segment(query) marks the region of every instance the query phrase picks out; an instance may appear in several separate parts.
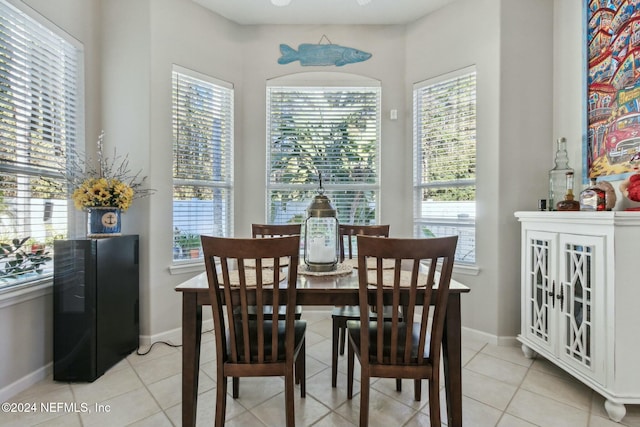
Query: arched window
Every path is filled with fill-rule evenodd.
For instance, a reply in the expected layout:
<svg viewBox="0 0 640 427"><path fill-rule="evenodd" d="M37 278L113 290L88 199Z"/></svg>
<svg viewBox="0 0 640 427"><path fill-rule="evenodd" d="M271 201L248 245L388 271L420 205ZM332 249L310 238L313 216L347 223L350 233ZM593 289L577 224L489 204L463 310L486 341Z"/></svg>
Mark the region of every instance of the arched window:
<svg viewBox="0 0 640 427"><path fill-rule="evenodd" d="M337 210L339 222L347 224L368 224L378 222L380 143L380 118L381 90L379 81L343 73L301 73L271 80L267 83L267 222L277 224L302 222L306 217L305 211L318 188L321 174L323 188Z"/></svg>

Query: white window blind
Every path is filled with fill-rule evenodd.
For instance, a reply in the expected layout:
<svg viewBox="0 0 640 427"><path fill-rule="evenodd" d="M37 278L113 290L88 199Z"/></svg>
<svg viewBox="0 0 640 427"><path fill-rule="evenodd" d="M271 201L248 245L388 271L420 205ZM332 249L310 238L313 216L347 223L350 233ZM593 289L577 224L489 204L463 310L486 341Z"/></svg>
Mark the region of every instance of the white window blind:
<svg viewBox="0 0 640 427"><path fill-rule="evenodd" d="M75 147L82 132L81 78L82 52L76 43L60 35L5 1L0 0L0 240L4 251L0 256L0 288L32 282L52 273L52 260L53 238L66 238L67 232L67 206L66 182L62 178L66 169L68 152ZM23 240L29 238L17 251L13 239Z"/></svg>
<svg viewBox="0 0 640 427"><path fill-rule="evenodd" d="M414 236L419 237L427 237L453 235L459 236L456 258L457 262L475 264L475 225L476 151L476 70L468 68L414 86Z"/></svg>
<svg viewBox="0 0 640 427"><path fill-rule="evenodd" d="M200 240L200 234L229 237L232 231L233 207L233 88L230 84L175 66L173 72L173 198L174 260L186 260L202 258Z"/></svg>
<svg viewBox="0 0 640 427"><path fill-rule="evenodd" d="M267 87L267 202L268 222L278 224L303 222L306 217L306 209L317 192L321 174L323 188L336 209L339 222L347 224L368 224L377 222L379 193L380 87L273 87Z"/></svg>

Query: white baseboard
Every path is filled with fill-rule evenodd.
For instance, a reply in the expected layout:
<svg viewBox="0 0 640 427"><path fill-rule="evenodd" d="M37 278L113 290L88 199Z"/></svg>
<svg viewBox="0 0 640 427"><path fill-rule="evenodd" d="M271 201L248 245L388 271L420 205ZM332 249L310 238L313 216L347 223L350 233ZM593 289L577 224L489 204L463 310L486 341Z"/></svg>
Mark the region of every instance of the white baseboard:
<svg viewBox="0 0 640 427"><path fill-rule="evenodd" d="M141 335L139 338L139 343L140 347L146 347L151 345L156 342L161 341L168 342L175 345L182 345L182 328L180 327L174 329L157 334L153 335ZM204 332L213 329L213 319L202 320L202 331Z"/></svg>
<svg viewBox="0 0 640 427"><path fill-rule="evenodd" d="M52 374L53 367L53 363L51 362L46 365L10 384L0 390L0 402L5 402L14 396L43 380Z"/></svg>
<svg viewBox="0 0 640 427"><path fill-rule="evenodd" d="M521 345L522 344L517 341L517 336L506 336L502 337L498 337L498 344L496 345L503 346L513 346L520 347Z"/></svg>
<svg viewBox="0 0 640 427"><path fill-rule="evenodd" d="M490 344L502 346L510 346L519 345L516 336L498 336L481 331L466 327L462 327L462 337L472 339L480 341L485 341Z"/></svg>

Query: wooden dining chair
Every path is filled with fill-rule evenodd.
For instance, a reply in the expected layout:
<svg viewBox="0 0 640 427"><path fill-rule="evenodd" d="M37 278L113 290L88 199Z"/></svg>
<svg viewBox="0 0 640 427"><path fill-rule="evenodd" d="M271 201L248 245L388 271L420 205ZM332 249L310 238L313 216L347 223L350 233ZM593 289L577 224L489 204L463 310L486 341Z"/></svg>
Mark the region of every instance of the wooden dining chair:
<svg viewBox="0 0 640 427"><path fill-rule="evenodd" d="M291 236L300 236L302 224L257 224L255 223L251 226L253 238L267 238ZM239 379L234 376L232 393L234 398L239 397ZM263 305L263 312L266 319L270 320L273 312L273 307L270 305ZM302 306L297 305L295 308L295 318L300 320L302 313ZM255 319L256 306L249 306L248 309L249 317ZM285 306L280 306L280 314L284 315ZM299 384L299 378L296 376L296 384Z"/></svg>
<svg viewBox="0 0 640 427"><path fill-rule="evenodd" d="M360 311L358 306L335 306L332 311L332 387L336 387L337 379L338 353L343 356L344 352L346 337L346 324L348 320L358 320L360 317ZM388 237L389 233L390 225L351 225L339 224L340 244L340 258L341 262L355 261L354 256L357 252L357 248L355 240L357 235L364 235L382 237Z"/></svg>
<svg viewBox="0 0 640 427"><path fill-rule="evenodd" d="M215 329L217 388L215 419L215 427L223 426L225 422L228 377L284 376L286 426L295 425L293 396L295 377L299 378L301 397L306 396L305 365L305 340L306 322L295 318L297 270L299 259L299 236L294 236L263 239L239 239L201 236ZM278 308L270 318L266 316L263 309L266 304ZM285 274L280 266L285 258L288 266ZM248 315L250 306L257 308L252 316ZM280 315L280 307L284 307L284 314ZM274 292L274 286L279 287L279 292ZM270 268L263 268L263 264L269 264ZM254 268L246 267L250 262Z"/></svg>
<svg viewBox="0 0 640 427"><path fill-rule="evenodd" d="M361 312L360 321L347 321L347 328L349 344L348 355L347 395L350 400L353 396L353 372L355 355L359 359L361 367L361 378L360 427L368 426L370 381L372 377L414 379L414 399L419 401L421 397L421 379L429 379L429 406L431 426L441 426L439 393L440 383L440 358L447 302L458 236L423 239L398 239L357 236L358 252L359 302L361 307L369 307L378 314L376 321L371 322L369 317ZM383 321L382 309L386 306L391 308L391 321ZM394 269L383 269L383 260L393 260ZM370 271L365 268L369 259L375 260L376 268ZM414 322L414 316L419 314L419 321ZM416 306L422 306L422 310L416 311Z"/></svg>
<svg viewBox="0 0 640 427"><path fill-rule="evenodd" d="M267 238L291 236L300 236L302 224L301 223L295 224L254 224L251 225L252 231L252 238ZM264 306L264 312L268 319L271 316L273 307L269 306ZM302 306L296 306L295 316L297 320L301 318L302 310ZM280 309L283 310L284 306Z"/></svg>

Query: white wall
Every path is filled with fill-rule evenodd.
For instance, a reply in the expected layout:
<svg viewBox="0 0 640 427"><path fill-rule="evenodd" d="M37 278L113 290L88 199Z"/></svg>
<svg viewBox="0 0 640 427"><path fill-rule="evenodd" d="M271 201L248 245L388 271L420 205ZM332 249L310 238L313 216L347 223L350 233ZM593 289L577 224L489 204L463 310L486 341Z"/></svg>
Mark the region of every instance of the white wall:
<svg viewBox="0 0 640 427"><path fill-rule="evenodd" d="M497 248L488 242L494 242L497 201L495 197L498 185L497 155L499 146L499 102L500 54L499 2L492 0L461 0L450 7L444 8L408 27L406 52L415 52L420 54L407 54L406 63L405 108L410 111L411 107L413 84L451 71L475 65L477 74L477 194L476 198L477 220L476 234L477 252L476 259L481 273L477 276L455 277L472 288L471 293L463 297L463 312L465 323L472 323L475 328L494 334L497 328L495 304L497 298L495 260L493 254L497 253ZM412 153L408 152L406 161L410 166ZM410 129L412 125L411 118L406 121L406 128ZM411 186L411 176L405 179L407 185ZM482 309L492 305L492 310ZM412 143L408 137L407 144Z"/></svg>
<svg viewBox="0 0 640 427"><path fill-rule="evenodd" d="M582 143L586 130L583 125L584 91L585 80L584 76L585 70L583 47L583 0L556 0L554 6L554 48L553 53L554 91L553 102L554 120L553 133L554 139L563 136L567 138L567 147L570 165L575 171L575 177L582 177Z"/></svg>
<svg viewBox="0 0 640 427"><path fill-rule="evenodd" d="M537 201L548 197L548 171L552 166L552 132L553 112L551 108L553 89L552 57L553 45L553 0L503 0L501 4L500 25L500 62L499 169L498 180L495 230L497 250L492 257L495 261L496 285L496 336L501 337L514 337L520 330L520 225L513 216L515 210L537 210ZM482 251L489 251L492 247L483 247Z"/></svg>
<svg viewBox="0 0 640 427"><path fill-rule="evenodd" d="M244 48L242 32L237 26L214 14L207 12L192 1L178 0L148 0L151 6L151 34L150 67L147 71L150 77L149 150L151 186L158 189L158 194L150 198L150 209L148 223L151 230L148 249L149 253L147 293L144 303L144 327L142 334L152 338L181 327L181 295L174 291L174 286L191 277L194 273L170 275L168 269L172 261L172 194L171 190L172 172L171 66L176 64L234 84L236 97L235 115L236 119L235 135L236 145L243 141L243 131L240 120L242 116L242 76L241 59ZM203 310L205 315L210 317L210 310ZM241 177L236 177L236 181L242 181Z"/></svg>
<svg viewBox="0 0 640 427"><path fill-rule="evenodd" d="M103 111L101 124L105 134L105 145L107 154L115 148L120 156L129 156L130 170L134 173L142 169L144 175L152 177L150 150L150 105L151 101L150 74L150 14L151 6L149 0L110 0L101 2L101 13L102 95L98 101ZM149 330L150 325L148 313L151 293L149 287L150 249L149 199L136 199L131 208L122 216L122 233L127 234L138 234L140 241L140 329L142 334ZM161 197L166 198L166 191Z"/></svg>
<svg viewBox="0 0 640 427"><path fill-rule="evenodd" d="M535 209L537 199L545 197L549 150L551 121L551 95L552 5L550 0L532 2L524 0L497 1L493 0L460 0L449 7L440 10L408 27L407 40L405 102L410 109L412 84L453 70L475 65L477 73L477 222L476 232L478 276L456 274L456 279L470 286L471 292L463 297L463 325L494 336L512 337L517 334L519 322L519 230L513 214L515 210Z"/></svg>
<svg viewBox="0 0 640 427"><path fill-rule="evenodd" d="M175 286L195 273L170 275L169 268L172 262L172 141L171 84L172 63L233 83L236 87L236 97L242 94L241 76L242 40L237 26L214 14L207 12L190 0L111 0L103 3L104 30L103 45L105 68L103 104L105 127L112 130L117 146L131 154L133 170L142 169L149 177L149 187L158 190L151 198L137 200L123 219L124 232L141 234L140 313L142 343L162 338L179 339L178 329L181 321L181 296L173 290ZM236 125L236 140L242 140L242 127ZM237 106L235 114L239 118L242 113Z"/></svg>

